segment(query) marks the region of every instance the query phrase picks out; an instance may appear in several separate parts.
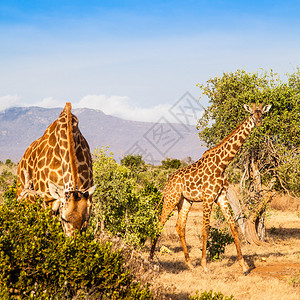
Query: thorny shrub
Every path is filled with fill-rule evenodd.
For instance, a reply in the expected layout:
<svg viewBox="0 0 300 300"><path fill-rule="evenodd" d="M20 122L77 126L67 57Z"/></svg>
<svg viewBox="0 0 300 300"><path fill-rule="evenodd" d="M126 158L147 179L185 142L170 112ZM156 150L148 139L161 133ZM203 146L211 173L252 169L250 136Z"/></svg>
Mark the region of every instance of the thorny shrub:
<svg viewBox="0 0 300 300"><path fill-rule="evenodd" d="M36 204L29 204L24 201L18 202L12 198L12 190L5 196L9 198L0 208L0 299L23 298L56 299L101 299L148 299L152 297L147 285L143 286L135 280L129 269L124 267L124 259L120 250L113 251L111 242L103 243L95 240L92 234L78 235L76 239L72 238L66 238L62 232L61 225L57 217L53 217L50 209L42 209L42 201L38 199Z"/></svg>
<svg viewBox="0 0 300 300"><path fill-rule="evenodd" d="M196 295L194 296L189 296L189 299L192 300L235 300L234 296L233 295L229 296L225 296L220 292L215 292L213 296L213 293L211 289L208 293L207 291L201 293L201 295L199 295L199 291L196 291Z"/></svg>
<svg viewBox="0 0 300 300"><path fill-rule="evenodd" d="M208 240L207 241L207 248L208 256L211 261L213 261L221 259L221 255L224 254L226 246L234 242L234 240L230 233L229 234L227 228L221 229L210 227L209 236Z"/></svg>

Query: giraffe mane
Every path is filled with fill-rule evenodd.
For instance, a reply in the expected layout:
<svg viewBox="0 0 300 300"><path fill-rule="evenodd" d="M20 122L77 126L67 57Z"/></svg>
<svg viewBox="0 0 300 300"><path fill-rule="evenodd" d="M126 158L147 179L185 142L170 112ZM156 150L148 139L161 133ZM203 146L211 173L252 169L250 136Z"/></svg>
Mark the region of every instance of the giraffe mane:
<svg viewBox="0 0 300 300"><path fill-rule="evenodd" d="M65 107L64 110L66 111L67 115L67 130L68 148L70 157L71 169L73 180L74 187L75 189L78 185L78 172L76 160L75 149L75 144L73 134L72 118L71 109L72 107L70 102L67 102Z"/></svg>

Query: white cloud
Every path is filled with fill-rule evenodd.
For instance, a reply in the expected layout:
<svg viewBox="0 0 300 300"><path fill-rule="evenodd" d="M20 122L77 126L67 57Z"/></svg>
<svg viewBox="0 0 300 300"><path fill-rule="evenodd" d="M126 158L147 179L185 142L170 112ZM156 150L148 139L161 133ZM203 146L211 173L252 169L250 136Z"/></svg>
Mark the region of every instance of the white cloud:
<svg viewBox="0 0 300 300"><path fill-rule="evenodd" d="M158 121L162 116L166 116L171 106L169 105L157 105L151 108L144 108L138 107L131 103L130 99L125 96L110 96L110 97L103 95L87 95L81 99L78 103L74 103L73 108L79 107L83 108L84 107L101 110L106 114L111 115L125 119L137 121L154 122ZM174 121L170 114L168 121Z"/></svg>
<svg viewBox="0 0 300 300"><path fill-rule="evenodd" d="M17 95L8 95L0 97L0 111L4 110L10 107L17 106L21 105L20 104L20 97Z"/></svg>
<svg viewBox="0 0 300 300"><path fill-rule="evenodd" d="M64 107L64 103L62 103L62 102L51 97L46 97L48 98L41 99L43 100L35 103L34 102L34 106L44 107L49 108L60 107Z"/></svg>
<svg viewBox="0 0 300 300"><path fill-rule="evenodd" d="M20 96L16 95L8 95L0 97L0 111L8 108L17 106L22 107L35 106L48 108L59 107L64 107L65 103L65 102L60 101L50 97L45 98L40 101L36 102L26 103L23 102Z"/></svg>
<svg viewBox="0 0 300 300"><path fill-rule="evenodd" d="M115 116L123 119L136 121L151 122L165 121L174 123L195 124L199 116L195 117L193 111L189 110L189 105L182 99L181 108L185 108L185 111L181 110L179 112L177 102L173 103L173 105L169 104L161 104L148 108L139 107L132 103L131 99L126 96L107 96L102 94L100 95L89 95L85 96L77 102L72 102L72 108L87 108L100 110L104 112L105 114ZM21 97L14 95L8 95L0 97L0 111L13 106L29 106L21 101ZM47 97L39 101L30 103L30 106L36 106L49 108L58 107L64 107L65 101L58 100L52 97ZM170 110L174 113L178 113L177 117L181 115L181 120L176 119ZM164 120L160 119L164 116Z"/></svg>

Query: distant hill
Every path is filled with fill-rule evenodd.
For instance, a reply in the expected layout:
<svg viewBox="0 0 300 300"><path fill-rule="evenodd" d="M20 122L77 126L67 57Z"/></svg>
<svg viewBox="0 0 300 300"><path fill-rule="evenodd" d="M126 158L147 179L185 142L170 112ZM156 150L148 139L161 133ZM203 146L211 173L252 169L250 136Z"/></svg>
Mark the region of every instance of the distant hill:
<svg viewBox="0 0 300 300"><path fill-rule="evenodd" d="M141 154L146 162L156 164L166 157L183 159L189 156L194 160L198 160L206 149L201 144L194 126L186 126L179 124L141 122L125 120L104 114L101 110L85 109L73 109L72 113L76 115L79 120L79 128L89 143L92 153L96 147L109 146L110 151L114 152L116 160L119 160L122 156L130 153ZM0 112L0 160L4 161L8 158L15 162L19 161L27 148L33 141L42 136L46 129L59 115L63 108L54 108L50 109L38 107L14 107Z"/></svg>

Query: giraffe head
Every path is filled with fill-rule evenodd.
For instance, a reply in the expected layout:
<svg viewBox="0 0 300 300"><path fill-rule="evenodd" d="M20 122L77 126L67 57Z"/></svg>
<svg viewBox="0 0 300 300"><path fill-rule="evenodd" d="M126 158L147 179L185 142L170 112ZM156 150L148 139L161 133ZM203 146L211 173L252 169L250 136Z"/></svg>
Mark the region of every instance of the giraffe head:
<svg viewBox="0 0 300 300"><path fill-rule="evenodd" d="M55 200L52 208L53 212L59 212L60 218L64 232L66 236L75 236L75 230L82 231L86 230L91 211L92 202L91 199L96 187L96 185L84 191L74 190L68 191L61 187L50 181L49 182L49 191L51 195Z"/></svg>
<svg viewBox="0 0 300 300"><path fill-rule="evenodd" d="M252 108L245 104L244 105L245 110L249 112L250 113L253 120L256 126L260 126L262 121L263 114L269 111L272 105L267 105L262 108L262 103L258 104L260 105L258 106L257 107L255 103L252 103Z"/></svg>

